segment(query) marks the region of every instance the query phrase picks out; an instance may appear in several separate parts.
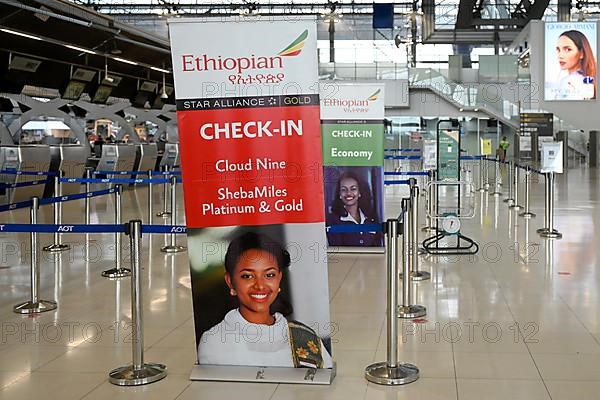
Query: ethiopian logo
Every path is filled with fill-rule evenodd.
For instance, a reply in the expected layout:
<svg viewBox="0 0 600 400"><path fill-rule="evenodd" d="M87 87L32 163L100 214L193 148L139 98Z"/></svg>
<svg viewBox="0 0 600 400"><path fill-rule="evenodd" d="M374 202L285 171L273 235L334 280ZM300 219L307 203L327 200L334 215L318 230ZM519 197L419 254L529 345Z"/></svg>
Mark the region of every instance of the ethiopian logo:
<svg viewBox="0 0 600 400"><path fill-rule="evenodd" d="M287 57L296 56L300 54L305 44L306 40L308 36L308 30L305 30L302 34L297 37L294 41L283 50L277 54L279 56L283 56Z"/></svg>
<svg viewBox="0 0 600 400"><path fill-rule="evenodd" d="M367 100L370 101L376 101L380 92L381 92L381 89L376 90L373 94L369 96Z"/></svg>

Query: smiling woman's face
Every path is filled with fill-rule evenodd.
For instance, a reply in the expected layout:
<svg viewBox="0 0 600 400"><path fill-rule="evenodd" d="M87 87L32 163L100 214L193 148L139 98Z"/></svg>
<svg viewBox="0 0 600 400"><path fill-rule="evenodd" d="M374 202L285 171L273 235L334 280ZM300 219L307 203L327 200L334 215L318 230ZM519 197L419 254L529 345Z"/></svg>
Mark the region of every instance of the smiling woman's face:
<svg viewBox="0 0 600 400"><path fill-rule="evenodd" d="M579 50L573 41L569 37L565 36L560 36L556 48L556 52L561 70L566 70L570 73L575 72L580 69L580 63L582 56Z"/></svg>
<svg viewBox="0 0 600 400"><path fill-rule="evenodd" d="M349 177L344 177L340 182L340 197L342 201L345 206L352 206L357 204L360 196L359 186L357 181L353 178Z"/></svg>
<svg viewBox="0 0 600 400"><path fill-rule="evenodd" d="M241 254L236 264L233 275L226 274L225 278L228 286L236 291L240 306L240 313L248 322L260 324L268 324L272 322L272 317L270 313L270 306L275 300L278 294L282 275L275 256L269 252L261 249L249 249Z"/></svg>

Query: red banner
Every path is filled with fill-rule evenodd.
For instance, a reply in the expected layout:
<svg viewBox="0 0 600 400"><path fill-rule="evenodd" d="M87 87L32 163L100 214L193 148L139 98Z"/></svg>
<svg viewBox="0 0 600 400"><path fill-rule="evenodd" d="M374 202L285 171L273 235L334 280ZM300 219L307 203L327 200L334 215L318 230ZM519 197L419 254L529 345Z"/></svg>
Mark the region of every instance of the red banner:
<svg viewBox="0 0 600 400"><path fill-rule="evenodd" d="M323 196L321 161L321 142L318 105L282 107L178 111L178 120L184 188L187 226L193 228L224 226L324 222L323 204L313 201Z"/></svg>

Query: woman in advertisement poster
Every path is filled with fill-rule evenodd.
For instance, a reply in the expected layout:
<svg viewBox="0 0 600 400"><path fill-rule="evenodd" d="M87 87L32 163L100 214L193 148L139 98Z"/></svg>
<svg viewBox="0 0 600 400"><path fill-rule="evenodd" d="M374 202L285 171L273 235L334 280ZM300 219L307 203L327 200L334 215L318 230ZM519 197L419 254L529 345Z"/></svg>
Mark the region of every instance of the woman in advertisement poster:
<svg viewBox="0 0 600 400"><path fill-rule="evenodd" d="M331 206L331 213L328 217L327 225L356 224L374 224L378 223L371 205L370 196L363 195L369 193L368 188L357 175L349 171L345 171L340 177L337 182L335 196ZM380 232L358 232L356 233L334 233L328 234L329 246L382 246L382 236Z"/></svg>
<svg viewBox="0 0 600 400"><path fill-rule="evenodd" d="M227 313L222 321L202 334L198 347L198 364L279 367L332 368L332 359L320 338L311 328L297 321L288 321L284 315L291 313L291 308L279 295L281 291L280 284L283 277L283 271L290 266L290 255L280 244L263 234L248 232L236 238L229 244L225 257L225 280L230 290L230 295L239 305Z"/></svg>
<svg viewBox="0 0 600 400"><path fill-rule="evenodd" d="M590 43L586 36L581 32L577 30L569 30L562 33L558 38L556 45L556 53L561 72L553 92L552 100L587 100L596 98L596 60Z"/></svg>

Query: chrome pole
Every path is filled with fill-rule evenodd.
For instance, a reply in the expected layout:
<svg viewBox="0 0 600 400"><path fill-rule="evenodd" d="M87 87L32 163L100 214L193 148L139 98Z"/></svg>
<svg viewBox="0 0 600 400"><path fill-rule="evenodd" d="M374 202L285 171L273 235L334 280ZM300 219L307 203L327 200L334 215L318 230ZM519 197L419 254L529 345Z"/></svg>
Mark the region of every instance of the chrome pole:
<svg viewBox="0 0 600 400"><path fill-rule="evenodd" d="M91 200L88 194L85 199L85 224L88 225L90 224L90 212ZM90 168L86 168L85 172L85 176L87 180L91 179L92 175L92 169ZM91 191L91 184L89 181L85 183L85 189L86 193L90 193Z"/></svg>
<svg viewBox="0 0 600 400"><path fill-rule="evenodd" d="M171 219L171 226L175 226L177 222L177 214L176 209L177 203L176 199L177 183L177 179L174 175L170 178L171 190L171 213L170 211ZM176 240L176 233L172 232L170 235L169 244L161 248L161 252L170 253L177 253L185 251L187 249L183 246L177 245Z"/></svg>
<svg viewBox="0 0 600 400"><path fill-rule="evenodd" d="M141 258L140 253L142 234L142 221L138 220L128 222L130 240L132 273L131 286L131 304L132 326L133 339L132 344L132 364L114 369L109 374L109 381L113 384L121 386L134 386L152 383L162 379L167 376L167 368L164 364L150 363L144 363L143 342L143 318L141 274Z"/></svg>
<svg viewBox="0 0 600 400"><path fill-rule="evenodd" d="M478 176L479 182L479 188L477 189L480 193L485 191L484 174L484 165L483 156L480 156L479 159L479 178Z"/></svg>
<svg viewBox="0 0 600 400"><path fill-rule="evenodd" d="M513 166L514 162L510 160L508 167L508 179L509 183L508 188L509 189L508 196L507 198L503 200L503 202L508 203L513 203L514 199L514 188L513 184L514 180L514 171Z"/></svg>
<svg viewBox="0 0 600 400"><path fill-rule="evenodd" d="M500 196L502 195L501 188L500 190L501 183L499 179L499 160L495 160L495 166L494 170L495 174L494 183L494 188L495 186L494 192L491 193L491 195L496 196Z"/></svg>
<svg viewBox="0 0 600 400"><path fill-rule="evenodd" d="M170 216L170 212L168 210L167 205L167 201L169 194L169 185L166 181L163 186L163 209L162 211L157 213L156 215L160 217L166 218ZM169 165L164 165L163 169L164 173L163 177L168 180L169 178L168 171L169 173L170 169Z"/></svg>
<svg viewBox="0 0 600 400"><path fill-rule="evenodd" d="M61 236L59 232L55 232L53 235L54 240L53 244L48 245L43 248L43 251L51 252L52 253L64 251L70 249L70 245L61 243ZM53 203L54 225L62 225L62 202L59 200ZM59 199L62 195L62 185L60 180L63 176L63 171L59 170L56 175L54 181L54 197Z"/></svg>
<svg viewBox="0 0 600 400"><path fill-rule="evenodd" d="M490 186L489 181L489 164L490 160L486 158L486 161L488 161L484 163L485 171L485 179L484 190L487 191L488 191Z"/></svg>
<svg viewBox="0 0 600 400"><path fill-rule="evenodd" d="M148 186L148 224L152 225L153 219L153 186L152 182L153 172L152 170L148 170L148 177L149 181Z"/></svg>
<svg viewBox="0 0 600 400"><path fill-rule="evenodd" d="M410 224L412 252L411 257L411 279L414 281L430 280L430 273L425 271L420 271L419 266L419 245L418 234L419 230L418 227L419 189L416 185L416 179L414 183L411 187L411 201Z"/></svg>
<svg viewBox="0 0 600 400"><path fill-rule="evenodd" d="M56 301L44 300L39 300L39 291L40 275L39 260L37 248L38 244L38 232L31 232L30 235L31 255L30 260L30 300L16 305L12 308L14 312L20 314L33 314L45 312L53 310L57 308L57 304ZM39 205L39 197L31 197L32 204L30 210L30 225L37 225L37 220Z"/></svg>
<svg viewBox="0 0 600 400"><path fill-rule="evenodd" d="M513 187L514 199L513 204L509 207L516 210L518 210L522 208L522 207L519 203L519 190L520 172L519 167L516 163L513 168L514 170L513 177L513 181L511 181L510 186Z"/></svg>
<svg viewBox="0 0 600 400"><path fill-rule="evenodd" d="M402 258L402 272L403 279L402 302L398 309L398 318L417 318L426 315L426 307L419 305L411 305L411 283L412 279L405 279L410 276L410 268L409 264L410 256L410 239L408 233L410 230L409 220L410 210L410 198L406 198L402 200L402 241L403 245Z"/></svg>
<svg viewBox="0 0 600 400"><path fill-rule="evenodd" d="M535 217L537 215L530 211L530 185L531 171L530 166L527 166L525 176L525 211L519 215L527 219Z"/></svg>
<svg viewBox="0 0 600 400"><path fill-rule="evenodd" d="M544 193L545 206L544 213L544 227L536 230L537 233L541 234L549 231L549 209L550 211L549 202L550 193L549 184L549 173L545 173L544 176L545 180Z"/></svg>
<svg viewBox="0 0 600 400"><path fill-rule="evenodd" d="M554 229L554 173L550 171L548 178L549 194L548 209L549 207L548 216L548 230L540 233L541 236L547 238L554 238L558 239L562 238L562 234L558 230Z"/></svg>
<svg viewBox="0 0 600 400"><path fill-rule="evenodd" d="M396 314L398 306L397 282L398 270L398 220L392 219L386 220L387 264L387 357L387 361L374 363L366 367L365 372L365 378L370 382L385 385L398 385L407 384L413 382L419 378L419 370L415 365L398 362L398 322L396 318Z"/></svg>
<svg viewBox="0 0 600 400"><path fill-rule="evenodd" d="M114 268L101 272L103 277L112 278L118 278L127 277L131 275L131 270L127 268L123 268L121 264L121 232L116 232L114 237L115 243L116 265ZM122 185L118 184L115 187L115 224L119 226L122 222L121 211L121 195Z"/></svg>

